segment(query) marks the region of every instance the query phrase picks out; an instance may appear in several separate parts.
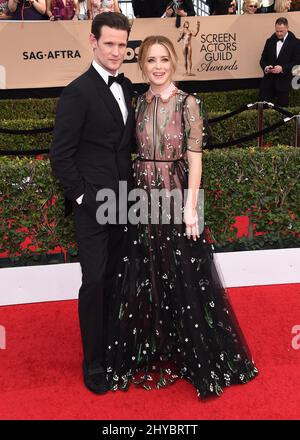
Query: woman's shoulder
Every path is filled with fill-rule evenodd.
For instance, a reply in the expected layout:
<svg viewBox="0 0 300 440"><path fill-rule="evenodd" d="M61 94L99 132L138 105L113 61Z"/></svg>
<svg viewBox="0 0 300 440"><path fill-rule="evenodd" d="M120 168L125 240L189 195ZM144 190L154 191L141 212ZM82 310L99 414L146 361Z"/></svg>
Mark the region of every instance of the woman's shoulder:
<svg viewBox="0 0 300 440"><path fill-rule="evenodd" d="M190 93L182 91L183 90L178 89L178 93L177 94L178 98L186 104L189 105L202 105L203 102L200 96L196 93Z"/></svg>

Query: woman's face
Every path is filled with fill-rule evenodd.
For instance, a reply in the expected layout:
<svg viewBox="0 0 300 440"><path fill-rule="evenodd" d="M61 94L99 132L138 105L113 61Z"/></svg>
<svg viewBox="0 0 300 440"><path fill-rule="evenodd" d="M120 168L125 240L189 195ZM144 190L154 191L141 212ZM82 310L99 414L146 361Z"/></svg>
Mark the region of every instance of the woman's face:
<svg viewBox="0 0 300 440"><path fill-rule="evenodd" d="M286 11L289 11L291 7L291 4L292 0L287 0L286 3L286 8L285 6Z"/></svg>
<svg viewBox="0 0 300 440"><path fill-rule="evenodd" d="M149 49L147 55L145 59L145 63L143 67L143 72L149 81L151 86L155 86L155 88L163 90L170 84L173 71L172 66L171 58L169 52L163 45L159 44L153 44Z"/></svg>
<svg viewBox="0 0 300 440"><path fill-rule="evenodd" d="M257 11L258 6L256 2L251 2L247 5L246 9L246 13L251 14L255 14Z"/></svg>

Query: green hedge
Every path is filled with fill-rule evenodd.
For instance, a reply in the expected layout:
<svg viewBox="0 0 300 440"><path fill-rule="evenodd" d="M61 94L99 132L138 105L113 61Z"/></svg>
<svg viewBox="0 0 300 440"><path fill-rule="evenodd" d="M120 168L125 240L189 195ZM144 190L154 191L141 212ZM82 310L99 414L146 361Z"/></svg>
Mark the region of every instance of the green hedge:
<svg viewBox="0 0 300 440"><path fill-rule="evenodd" d="M211 124L211 136L210 143L215 144L238 138L257 131L256 127L257 123L257 112L254 110L248 110L242 113L222 122ZM52 133L46 133L34 135L12 135L0 133L0 149L23 150L48 148L52 139ZM295 122L291 121L280 128L264 136L264 142L269 145L276 145L281 144L290 145L294 145L295 139ZM20 120L2 121L0 126L4 128L17 129L28 129L46 127L51 127L54 123L54 119L29 120L19 119ZM266 127L277 122L284 117L271 109L264 112L264 123ZM209 118L211 118L225 114L221 112L219 113L209 113ZM300 111L300 107L295 108L290 108L290 111L296 115ZM255 144L254 140L243 144L242 147Z"/></svg>
<svg viewBox="0 0 300 440"><path fill-rule="evenodd" d="M217 150L204 152L203 171L205 194L205 220L210 229L217 250L252 249L260 249L296 246L300 246L300 149L280 146L275 148L261 149L254 148ZM6 157L0 157L0 165L1 199L0 203L3 235L0 252L8 251L11 256L19 256L11 259L10 263L21 264L31 264L39 260L41 255L59 246L68 250L71 256L76 254L73 226L71 218L63 219L63 196L56 182L52 179L49 161L24 158L11 159ZM236 231L232 226L235 222L235 216L247 215L250 222L248 237L236 238ZM29 235L35 248L22 248L22 244ZM0 259L0 265L4 263L4 259Z"/></svg>
<svg viewBox="0 0 300 440"><path fill-rule="evenodd" d="M0 107L0 121L6 120L27 119L46 119L48 118L53 119L55 115L58 98L48 98L44 99L11 99L1 100Z"/></svg>
<svg viewBox="0 0 300 440"><path fill-rule="evenodd" d="M224 92L204 93L200 93L200 94L204 101L209 112L219 112L224 113L227 111L232 111L240 107L240 106L258 101L258 97L259 93L258 89L247 89L243 90L239 90ZM295 107L300 106L300 90L292 90L290 93L290 107Z"/></svg>
<svg viewBox="0 0 300 440"><path fill-rule="evenodd" d="M257 110L248 110L229 119L216 123L210 125L211 139L210 143L215 144L235 139L238 139L248 134L255 133L257 130ZM278 129L264 135L264 143L270 145L295 145L295 121L291 120ZM269 126L285 118L281 114L273 110L266 110L264 113L264 128ZM300 111L300 107L290 108L289 111L294 114L298 114ZM254 145L255 141L253 140L242 145L242 147ZM209 114L209 118L211 118L224 114L224 113L213 114Z"/></svg>
<svg viewBox="0 0 300 440"><path fill-rule="evenodd" d="M74 241L72 221L64 219L64 200L58 184L54 181L51 175L49 160L39 160L27 158L16 158L0 157L0 179L1 185L0 190L1 200L0 204L2 227L2 238L0 252L7 252L12 256L11 261L21 265L27 263L31 264L36 260L40 260L40 254L54 250L57 245L72 250ZM29 247L23 248L22 244L27 237L31 239L34 249ZM6 264L5 260L0 260L0 264Z"/></svg>
<svg viewBox="0 0 300 440"><path fill-rule="evenodd" d="M52 132L47 133L16 135L9 134L5 134L0 132L0 150L22 150L41 149L48 148L51 142L52 138ZM17 119L9 121L1 121L0 126L1 128L17 130L26 130L39 128L52 127L54 123L54 119Z"/></svg>
<svg viewBox="0 0 300 440"><path fill-rule="evenodd" d="M206 203L205 208L205 216L207 223L210 227L213 239L216 243L216 248L220 250L241 250L300 246L300 149L292 147L279 146L271 148L263 149L254 148L213 150L205 154L203 168ZM236 229L232 229L231 225L235 223L235 216L247 216L249 220L249 232L248 237L236 239Z"/></svg>
<svg viewBox="0 0 300 440"><path fill-rule="evenodd" d="M0 121L4 120L25 119L54 119L58 98L48 98L46 99L29 99L7 100L2 100L0 104ZM219 112L223 113L234 110L245 104L252 103L258 100L258 89L245 89L226 92L200 93L201 96L204 100L207 108L209 112ZM292 90L290 94L290 107L295 107L300 106L300 90Z"/></svg>

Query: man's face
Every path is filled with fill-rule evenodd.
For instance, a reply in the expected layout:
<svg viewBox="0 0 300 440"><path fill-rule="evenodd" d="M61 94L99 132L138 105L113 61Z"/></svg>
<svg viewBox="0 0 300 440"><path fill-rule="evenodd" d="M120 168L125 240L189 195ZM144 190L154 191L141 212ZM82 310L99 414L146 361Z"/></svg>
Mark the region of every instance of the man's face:
<svg viewBox="0 0 300 440"><path fill-rule="evenodd" d="M105 25L101 30L101 35L98 41L96 39L94 35L90 33L90 43L93 49L94 53L94 60L106 70L114 76L122 64L125 55L127 44L127 40L128 36L127 31L111 28Z"/></svg>
<svg viewBox="0 0 300 440"><path fill-rule="evenodd" d="M276 24L275 27L275 33L278 38L284 38L288 31L288 27L282 24Z"/></svg>

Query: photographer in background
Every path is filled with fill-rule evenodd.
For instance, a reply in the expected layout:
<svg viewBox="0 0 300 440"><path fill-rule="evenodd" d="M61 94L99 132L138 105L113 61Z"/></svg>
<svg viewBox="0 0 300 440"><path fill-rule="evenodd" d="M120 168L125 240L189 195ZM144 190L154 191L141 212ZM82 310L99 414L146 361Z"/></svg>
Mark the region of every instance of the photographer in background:
<svg viewBox="0 0 300 440"><path fill-rule="evenodd" d="M208 0L207 4L209 5L210 15L235 15L237 11L237 1L235 0Z"/></svg>
<svg viewBox="0 0 300 440"><path fill-rule="evenodd" d="M300 41L289 29L288 20L284 17L279 17L275 23L275 31L266 42L260 60L260 65L263 71L264 75L261 81L259 100L275 103L282 107L288 107L289 103L289 92L291 88L293 75L292 73L293 67L300 64Z"/></svg>
<svg viewBox="0 0 300 440"><path fill-rule="evenodd" d="M168 1L163 0L159 3L161 3L161 16L168 17L173 17L177 15L180 17L193 16L197 15L195 13L193 2L192 0L178 0Z"/></svg>

